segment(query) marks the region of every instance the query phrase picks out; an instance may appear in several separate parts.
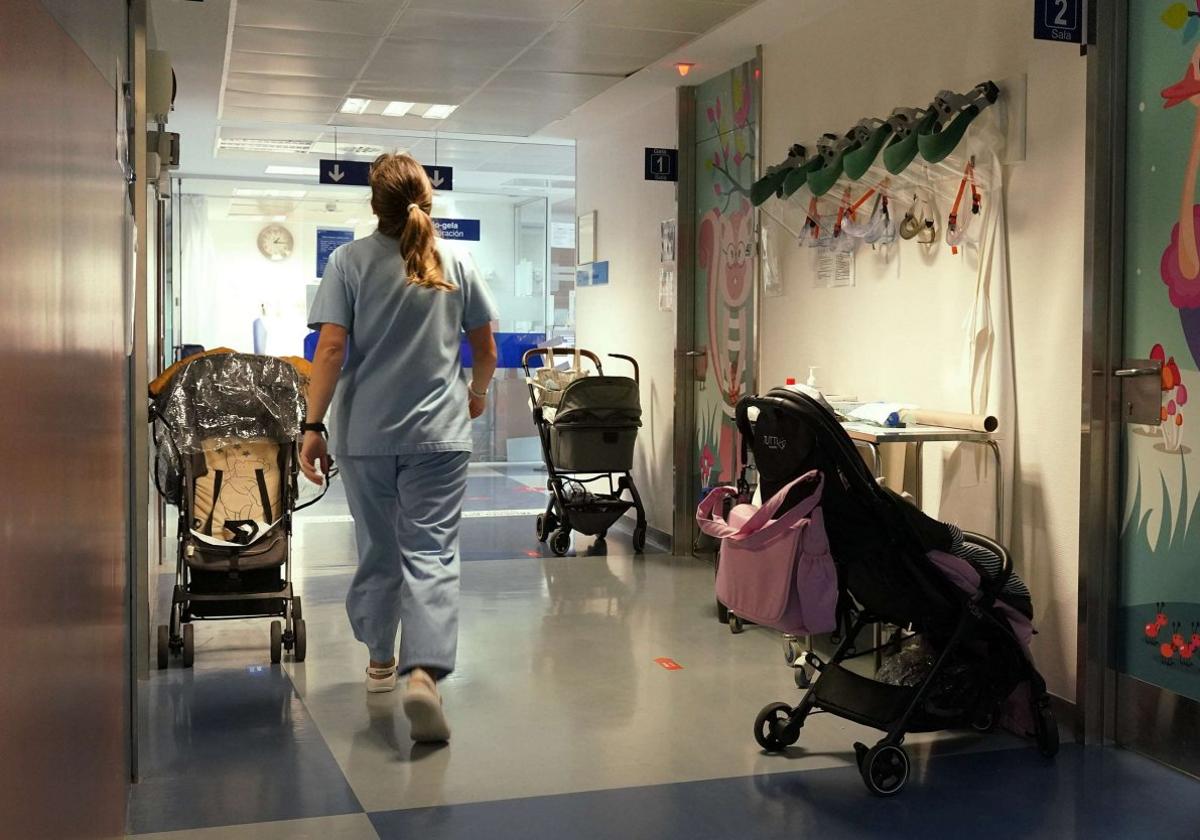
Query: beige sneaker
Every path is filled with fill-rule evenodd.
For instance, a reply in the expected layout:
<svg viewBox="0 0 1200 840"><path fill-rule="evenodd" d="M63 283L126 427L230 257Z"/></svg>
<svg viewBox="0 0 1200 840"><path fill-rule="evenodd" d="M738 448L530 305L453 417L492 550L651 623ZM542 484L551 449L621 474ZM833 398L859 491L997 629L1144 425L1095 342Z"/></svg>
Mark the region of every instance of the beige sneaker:
<svg viewBox="0 0 1200 840"><path fill-rule="evenodd" d="M427 673L418 669L409 674L403 697L403 708L410 722L410 736L413 741L420 743L433 743L449 741L450 731L444 712L441 699L434 681Z"/></svg>
<svg viewBox="0 0 1200 840"><path fill-rule="evenodd" d="M382 668L367 667L366 689L368 693L380 693L393 691L397 684L397 675L395 665Z"/></svg>

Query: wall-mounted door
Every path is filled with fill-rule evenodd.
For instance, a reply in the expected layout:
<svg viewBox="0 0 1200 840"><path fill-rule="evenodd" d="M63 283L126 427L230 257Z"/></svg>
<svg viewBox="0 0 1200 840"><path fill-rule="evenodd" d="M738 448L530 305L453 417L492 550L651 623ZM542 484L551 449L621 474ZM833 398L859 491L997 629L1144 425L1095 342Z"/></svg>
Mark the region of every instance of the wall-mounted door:
<svg viewBox="0 0 1200 840"><path fill-rule="evenodd" d="M1200 756L1180 740L1200 725L1200 411L1200 205L1196 200L1200 171L1200 23L1195 4L1128 3L1127 78L1122 355L1127 360L1116 373L1121 389L1120 467L1118 473L1120 539L1115 579L1116 595L1111 622L1116 647L1111 662L1116 671L1115 732L1117 740L1197 772ZM1128 422L1131 408L1141 419L1155 422Z"/></svg>

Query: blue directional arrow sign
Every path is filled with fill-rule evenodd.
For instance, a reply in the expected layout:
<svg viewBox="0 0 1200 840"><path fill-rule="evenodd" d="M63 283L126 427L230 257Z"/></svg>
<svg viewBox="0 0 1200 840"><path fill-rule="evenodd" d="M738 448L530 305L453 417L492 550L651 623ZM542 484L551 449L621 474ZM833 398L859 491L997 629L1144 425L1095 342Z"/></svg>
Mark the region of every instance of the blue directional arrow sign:
<svg viewBox="0 0 1200 840"><path fill-rule="evenodd" d="M319 170L319 183L346 186L369 186L370 163L362 161L321 159Z"/></svg>
<svg viewBox="0 0 1200 840"><path fill-rule="evenodd" d="M449 166L437 166L423 165L426 172L434 189L441 191L453 191L453 167Z"/></svg>

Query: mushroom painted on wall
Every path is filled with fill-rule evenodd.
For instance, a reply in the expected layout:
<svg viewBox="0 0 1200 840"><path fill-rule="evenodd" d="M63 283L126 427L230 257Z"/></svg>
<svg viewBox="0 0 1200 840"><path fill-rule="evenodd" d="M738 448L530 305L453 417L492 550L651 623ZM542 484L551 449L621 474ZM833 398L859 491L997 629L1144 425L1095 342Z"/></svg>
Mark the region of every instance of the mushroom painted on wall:
<svg viewBox="0 0 1200 840"><path fill-rule="evenodd" d="M1162 344L1155 344L1151 351L1150 358L1162 363L1161 384L1162 398L1160 417L1164 449L1169 452L1179 451L1184 420L1183 408L1188 400L1188 391L1181 378L1180 370L1173 356L1167 357Z"/></svg>

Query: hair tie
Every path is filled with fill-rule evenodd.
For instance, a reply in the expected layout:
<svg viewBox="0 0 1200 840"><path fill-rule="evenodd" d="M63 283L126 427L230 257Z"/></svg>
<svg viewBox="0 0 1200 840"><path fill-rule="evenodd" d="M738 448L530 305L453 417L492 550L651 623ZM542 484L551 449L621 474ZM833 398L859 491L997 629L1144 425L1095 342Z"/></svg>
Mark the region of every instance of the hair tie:
<svg viewBox="0 0 1200 840"><path fill-rule="evenodd" d="M407 212L411 214L414 208L420 210L420 205L416 203L410 203L407 208Z"/></svg>

